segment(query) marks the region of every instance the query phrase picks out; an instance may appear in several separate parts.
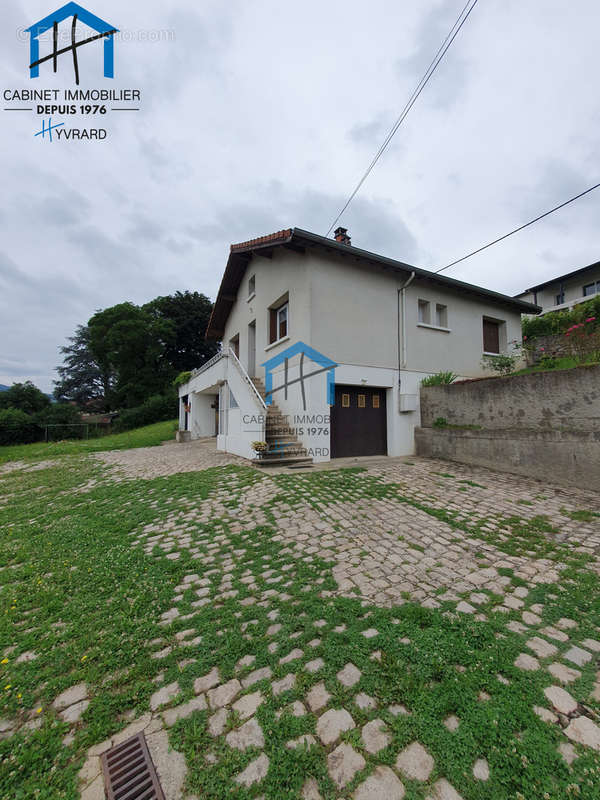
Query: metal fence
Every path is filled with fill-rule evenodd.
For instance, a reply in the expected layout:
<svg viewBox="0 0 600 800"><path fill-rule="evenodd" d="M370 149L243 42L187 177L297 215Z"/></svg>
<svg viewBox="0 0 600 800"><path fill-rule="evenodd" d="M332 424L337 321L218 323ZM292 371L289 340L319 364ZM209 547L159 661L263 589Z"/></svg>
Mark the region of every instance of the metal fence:
<svg viewBox="0 0 600 800"><path fill-rule="evenodd" d="M42 442L54 442L67 439L78 440L85 440L106 436L112 432L112 425L108 423L55 423L46 425L35 423L25 423L21 424L0 424L0 444L12 444Z"/></svg>

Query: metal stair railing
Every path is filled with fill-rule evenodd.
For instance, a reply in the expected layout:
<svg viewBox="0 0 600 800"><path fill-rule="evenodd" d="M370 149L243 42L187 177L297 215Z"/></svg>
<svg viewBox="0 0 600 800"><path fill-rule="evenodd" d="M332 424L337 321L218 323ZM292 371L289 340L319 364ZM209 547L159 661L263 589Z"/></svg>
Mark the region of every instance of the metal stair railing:
<svg viewBox="0 0 600 800"><path fill-rule="evenodd" d="M229 348L229 355L232 359L246 383L250 386L251 390L254 394L262 409L267 410L267 407L265 402L248 374L236 355L231 345Z"/></svg>

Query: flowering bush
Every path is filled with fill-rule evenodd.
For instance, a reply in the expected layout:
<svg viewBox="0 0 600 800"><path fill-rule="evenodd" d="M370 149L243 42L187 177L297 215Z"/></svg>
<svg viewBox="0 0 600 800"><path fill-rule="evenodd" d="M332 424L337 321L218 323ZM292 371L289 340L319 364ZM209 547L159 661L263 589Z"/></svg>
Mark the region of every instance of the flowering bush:
<svg viewBox="0 0 600 800"><path fill-rule="evenodd" d="M536 337L564 333L573 325L583 323L593 318L593 329L600 329L600 294L591 299L574 307L572 311L554 311L534 317L524 317L522 321L522 329L524 342Z"/></svg>
<svg viewBox="0 0 600 800"><path fill-rule="evenodd" d="M600 361L600 328L596 326L597 319L595 315L585 319L585 321L572 325L565 331L565 336L568 340L568 350L579 362L590 361Z"/></svg>

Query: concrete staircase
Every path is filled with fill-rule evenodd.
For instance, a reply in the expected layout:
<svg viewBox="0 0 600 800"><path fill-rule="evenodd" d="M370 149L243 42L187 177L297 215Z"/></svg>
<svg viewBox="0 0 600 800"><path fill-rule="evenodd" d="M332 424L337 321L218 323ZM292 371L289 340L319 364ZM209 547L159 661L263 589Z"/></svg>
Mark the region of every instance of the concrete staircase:
<svg viewBox="0 0 600 800"><path fill-rule="evenodd" d="M313 459L309 457L306 450L300 442L277 405L273 403L267 407L267 412L265 428L265 439L269 448L256 463L260 467L292 466L312 463ZM263 399L266 400L266 389L261 379L253 377L252 381L256 389Z"/></svg>

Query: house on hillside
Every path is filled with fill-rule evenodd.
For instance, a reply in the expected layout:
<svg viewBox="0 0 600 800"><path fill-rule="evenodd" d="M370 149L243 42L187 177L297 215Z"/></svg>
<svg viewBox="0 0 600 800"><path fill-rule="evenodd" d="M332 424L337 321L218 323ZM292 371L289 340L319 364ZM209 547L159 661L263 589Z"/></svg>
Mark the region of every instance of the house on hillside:
<svg viewBox="0 0 600 800"><path fill-rule="evenodd" d="M288 461L301 456L318 462L344 456L413 454L414 448L413 429L420 424L418 397L421 379L440 371L451 371L464 378L481 376L481 355L507 353L521 337L521 314L540 311L532 304L418 268L352 246L346 230L339 227L333 240L296 228L232 245L206 336L221 340L222 351L194 373L180 389L180 428L194 438L217 435L217 448L249 458L254 457L252 442L267 441L272 456Z"/></svg>
<svg viewBox="0 0 600 800"><path fill-rule="evenodd" d="M516 295L517 299L526 301L542 307L542 313L553 311L570 310L578 304L584 302L600 292L600 261L547 281Z"/></svg>

